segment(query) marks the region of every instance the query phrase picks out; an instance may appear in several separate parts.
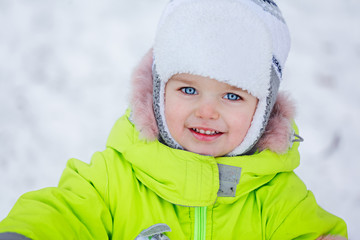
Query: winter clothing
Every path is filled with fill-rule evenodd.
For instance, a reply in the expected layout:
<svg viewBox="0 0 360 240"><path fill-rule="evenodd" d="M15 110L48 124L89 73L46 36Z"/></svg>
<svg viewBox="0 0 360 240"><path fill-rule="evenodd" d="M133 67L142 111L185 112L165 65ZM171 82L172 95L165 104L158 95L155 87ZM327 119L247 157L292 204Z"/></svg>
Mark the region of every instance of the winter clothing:
<svg viewBox="0 0 360 240"><path fill-rule="evenodd" d="M290 38L288 28L277 5L273 1L255 0L173 0L166 7L159 24L154 43L154 104L155 116L158 123L161 138L170 147L182 149L172 136L168 129L164 112L164 89L167 81L174 75L178 73L188 73L212 78L246 90L252 95L259 99L250 129L241 144L231 152L228 156L240 155L248 152L256 143L264 131L277 95L285 62L290 48Z"/></svg>
<svg viewBox="0 0 360 240"><path fill-rule="evenodd" d="M301 239L315 239L323 234L346 236L346 226L342 220L326 212L317 205L313 195L292 171L299 164L298 143L294 143L286 154L280 155L266 150L251 156L227 157L214 158L168 147L156 141L148 142L139 140L137 131L129 120L128 115L121 118L114 127L109 137L106 150L94 155L90 165L74 159L69 161L60 181L58 188L49 188L25 194L21 197L5 220L0 223L0 232L16 232L32 239L134 239L143 231L156 224L166 224L172 231L164 233L171 239L192 239L194 232L194 224L205 226L206 239L294 239L301 236ZM237 169L241 170L240 180L236 178L232 196L219 196L219 187L225 189ZM205 222L199 224L200 219L206 215Z"/></svg>
<svg viewBox="0 0 360 240"><path fill-rule="evenodd" d="M139 138L139 134L157 135L153 123L145 124L145 120L140 118L138 114L143 110L155 123L154 116L144 110L152 97L151 93L146 93L151 87L151 75L151 63L145 58L134 75L134 90L142 91L143 98L132 102L132 112L128 111L115 125L109 137L106 150L94 154L90 165L75 159L69 161L57 188L48 188L23 195L18 201L7 218L0 223L0 240L10 236L20 240L22 235L32 239L146 239L150 236L156 236L152 239L263 239L315 239L327 234L329 239L341 239L347 236L345 223L337 217L330 214L317 205L313 195L296 175L293 171L299 164L298 142L289 142L293 130L297 132L296 126L292 124L293 108L284 96L280 96L277 101L259 147L265 150L249 156L219 157L204 156L182 150L170 148L156 140L151 141ZM272 150L285 152L282 154L276 153ZM152 58L150 53L147 58Z"/></svg>

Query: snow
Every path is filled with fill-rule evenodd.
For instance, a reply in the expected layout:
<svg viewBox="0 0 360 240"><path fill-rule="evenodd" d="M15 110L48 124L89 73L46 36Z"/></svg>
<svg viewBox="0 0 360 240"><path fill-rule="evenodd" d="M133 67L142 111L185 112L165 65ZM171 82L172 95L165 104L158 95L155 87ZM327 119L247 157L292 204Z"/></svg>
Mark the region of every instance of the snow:
<svg viewBox="0 0 360 240"><path fill-rule="evenodd" d="M0 0L0 219L5 217L19 196L26 192L49 186L56 186L67 160L72 157L88 162L93 152L103 150L109 132L113 124L126 108L129 90L129 80L132 69L151 45L158 20L166 0L134 0L130 1L106 0L69 0L57 1L35 0ZM278 3L289 26L292 37L292 49L285 67L282 88L290 92L297 103L297 123L305 140L301 145L301 165L296 171L315 195L320 205L347 221L350 239L355 239L360 233L360 186L358 178L360 170L360 159L356 151L360 148L360 127L358 123L360 116L360 83L357 79L360 75L360 31L358 25L360 21L360 2L356 0L339 1L312 0L291 1L279 0Z"/></svg>

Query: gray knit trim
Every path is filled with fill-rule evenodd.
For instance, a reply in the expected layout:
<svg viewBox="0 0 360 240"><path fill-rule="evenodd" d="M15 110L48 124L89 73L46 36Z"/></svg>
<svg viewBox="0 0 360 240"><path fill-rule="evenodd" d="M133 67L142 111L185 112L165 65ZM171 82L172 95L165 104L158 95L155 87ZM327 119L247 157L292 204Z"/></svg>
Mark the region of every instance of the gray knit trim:
<svg viewBox="0 0 360 240"><path fill-rule="evenodd" d="M266 100L266 107L265 111L263 115L263 120L262 125L259 130L258 135L256 139L253 143L253 144L249 146L247 150L242 154L240 155L246 155L250 153L250 154L256 151L256 145L265 131L272 109L275 104L280 84L280 79L276 71L274 66L272 64L271 70L270 81L270 85L268 90L268 94Z"/></svg>
<svg viewBox="0 0 360 240"><path fill-rule="evenodd" d="M266 99L266 109L264 115L264 120L262 126L260 130L260 134L256 142L257 144L257 142L261 137L266 128L268 121L270 117L271 112L276 101L277 95L279 89L280 83L280 79L277 74L275 69L274 66L272 66L271 71L270 81L270 85L268 95Z"/></svg>
<svg viewBox="0 0 360 240"><path fill-rule="evenodd" d="M273 65L279 76L280 80L282 79L282 67L280 63L277 58L273 55L272 61L273 63Z"/></svg>
<svg viewBox="0 0 360 240"><path fill-rule="evenodd" d="M168 146L175 149L183 149L179 144L178 145L167 130L167 126L163 119L162 115L161 106L164 107L164 102L161 101L161 93L161 88L166 86L162 86L162 84L164 84L161 80L159 75L156 70L156 66L154 63L152 68L153 78L153 103L154 113L157 124L159 131L159 141Z"/></svg>
<svg viewBox="0 0 360 240"><path fill-rule="evenodd" d="M262 7L263 10L269 13L275 17L282 22L285 23L285 21L280 10L275 2L271 0L252 0L252 2L253 2L261 7Z"/></svg>
<svg viewBox="0 0 360 240"><path fill-rule="evenodd" d="M11 232L7 232L3 233L0 233L0 240L31 240L31 239L24 236L20 234Z"/></svg>

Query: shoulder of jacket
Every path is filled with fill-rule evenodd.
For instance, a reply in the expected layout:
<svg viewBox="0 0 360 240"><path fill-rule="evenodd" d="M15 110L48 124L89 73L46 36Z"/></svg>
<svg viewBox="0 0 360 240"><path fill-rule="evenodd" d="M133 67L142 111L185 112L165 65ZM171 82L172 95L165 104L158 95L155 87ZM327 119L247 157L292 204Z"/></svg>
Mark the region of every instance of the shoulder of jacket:
<svg viewBox="0 0 360 240"><path fill-rule="evenodd" d="M259 202L265 207L269 208L268 213L279 214L283 215L284 217L290 213L300 202L309 197L309 192L306 186L300 178L293 172L286 172L278 173L270 182L256 190L257 196L261 201Z"/></svg>

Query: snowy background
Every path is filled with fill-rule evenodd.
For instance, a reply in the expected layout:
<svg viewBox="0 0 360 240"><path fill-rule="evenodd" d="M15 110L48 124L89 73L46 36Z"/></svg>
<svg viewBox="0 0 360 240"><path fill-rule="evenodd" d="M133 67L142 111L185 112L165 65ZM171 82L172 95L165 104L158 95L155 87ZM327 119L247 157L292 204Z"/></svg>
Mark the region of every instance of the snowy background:
<svg viewBox="0 0 360 240"><path fill-rule="evenodd" d="M67 160L73 156L87 162L94 151L103 150L109 132L116 119L121 116L127 106L127 98L129 90L129 77L134 66L151 45L158 19L166 0L52 0L0 0L0 219L5 217L18 197L25 192L49 186L56 186ZM292 36L292 48L285 70L282 88L291 92L298 105L297 122L305 141L301 146L302 163L297 172L314 193L320 205L329 211L345 219L348 225L350 239L360 239L360 159L359 155L360 143L360 1L356 0L279 0L278 4L281 8L290 28Z"/></svg>

